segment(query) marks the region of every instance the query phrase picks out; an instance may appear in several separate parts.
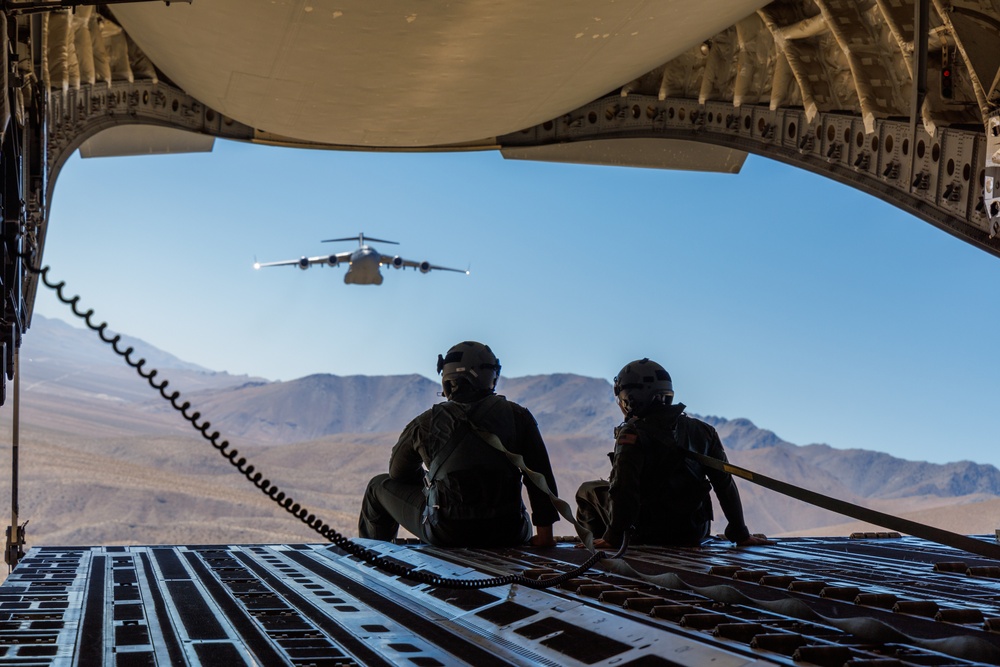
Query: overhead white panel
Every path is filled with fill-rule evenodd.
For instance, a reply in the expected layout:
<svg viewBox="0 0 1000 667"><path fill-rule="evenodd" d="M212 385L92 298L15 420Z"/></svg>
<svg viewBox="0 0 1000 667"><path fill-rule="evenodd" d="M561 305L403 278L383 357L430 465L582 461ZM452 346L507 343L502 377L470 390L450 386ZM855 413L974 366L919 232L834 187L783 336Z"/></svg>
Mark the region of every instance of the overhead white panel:
<svg viewBox="0 0 1000 667"><path fill-rule="evenodd" d="M514 0L471 0L460 3L428 3L411 0L214 0L185 3L146 3L114 5L112 9L127 31L165 75L190 94L221 113L260 130L301 140L370 147L413 147L479 141L546 121L588 102L653 69L758 9L763 0L644 0L549 2Z"/></svg>

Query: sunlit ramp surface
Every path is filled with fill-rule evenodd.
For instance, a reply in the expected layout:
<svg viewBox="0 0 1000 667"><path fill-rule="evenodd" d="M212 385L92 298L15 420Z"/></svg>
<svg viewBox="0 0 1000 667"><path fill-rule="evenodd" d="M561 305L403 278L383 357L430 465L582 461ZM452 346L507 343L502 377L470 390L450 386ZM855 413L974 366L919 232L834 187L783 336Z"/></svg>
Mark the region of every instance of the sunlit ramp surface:
<svg viewBox="0 0 1000 667"><path fill-rule="evenodd" d="M625 570L595 569L548 590L512 585L486 589L460 589L413 583L380 571L331 547L317 545L34 548L0 588L0 665L419 665L594 665L659 666L836 665L892 667L997 664L1000 659L1000 573L994 562L893 533L870 533L850 538L794 538L771 548L738 549L723 545L681 549L639 547L628 550ZM588 553L567 544L551 550L446 550L425 546L365 542L382 555L445 578L467 580L517 572L540 582L574 568Z"/></svg>

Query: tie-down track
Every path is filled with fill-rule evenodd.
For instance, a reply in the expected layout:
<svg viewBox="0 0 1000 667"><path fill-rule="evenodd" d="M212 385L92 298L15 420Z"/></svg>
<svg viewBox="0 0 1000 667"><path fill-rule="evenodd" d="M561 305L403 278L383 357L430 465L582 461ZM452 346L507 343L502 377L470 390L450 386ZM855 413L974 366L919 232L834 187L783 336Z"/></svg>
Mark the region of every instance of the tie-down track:
<svg viewBox="0 0 1000 667"><path fill-rule="evenodd" d="M900 667L998 664L1000 652L1000 572L994 562L891 533L836 539L792 538L772 547L738 549L721 540L700 548L639 547L628 550L624 562L603 561L599 567L549 590L509 586L478 590L419 585L379 571L326 545L242 545L118 547L43 547L33 549L0 588L0 665L407 665L424 666L591 665L624 667L815 665ZM446 550L425 546L368 542L382 554L446 578L477 579L514 572L541 580L571 569L588 554L568 543L553 549Z"/></svg>

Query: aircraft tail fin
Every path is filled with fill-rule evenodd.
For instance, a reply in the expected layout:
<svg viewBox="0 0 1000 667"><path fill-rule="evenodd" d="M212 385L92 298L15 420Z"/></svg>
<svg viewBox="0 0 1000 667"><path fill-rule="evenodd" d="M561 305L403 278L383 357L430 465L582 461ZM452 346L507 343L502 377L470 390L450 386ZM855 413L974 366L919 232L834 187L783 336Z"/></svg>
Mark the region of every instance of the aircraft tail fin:
<svg viewBox="0 0 1000 667"><path fill-rule="evenodd" d="M362 245L364 244L366 239L370 241L399 245L398 242L366 236L364 233L360 233L356 236L339 238L322 240L321 242L335 242L357 240Z"/></svg>

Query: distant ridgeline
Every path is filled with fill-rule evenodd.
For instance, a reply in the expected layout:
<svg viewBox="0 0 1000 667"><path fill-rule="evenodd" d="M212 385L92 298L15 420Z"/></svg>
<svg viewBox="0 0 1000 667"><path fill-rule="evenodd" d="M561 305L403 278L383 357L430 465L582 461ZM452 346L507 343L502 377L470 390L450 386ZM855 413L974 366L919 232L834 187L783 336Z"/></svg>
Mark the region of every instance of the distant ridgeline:
<svg viewBox="0 0 1000 667"><path fill-rule="evenodd" d="M215 372L190 364L134 338L127 343L179 391L229 439L288 445L346 433L398 433L411 418L440 400L438 383L420 375L386 376L340 376L319 374L281 383ZM869 450L840 450L821 444L796 446L746 420L711 417L700 417L717 428L733 462L789 482L848 499L936 496L1000 495L1000 470L992 466L963 461L944 465L909 461ZM136 374L122 363L95 334L36 314L22 349L22 371L27 392L54 401L94 401L96 396L135 405L147 413L168 415L172 411ZM569 374L554 374L512 378L502 377L497 391L532 410L552 451L555 468L570 458L574 465L607 473L606 452L612 448L612 430L622 420L608 381Z"/></svg>

